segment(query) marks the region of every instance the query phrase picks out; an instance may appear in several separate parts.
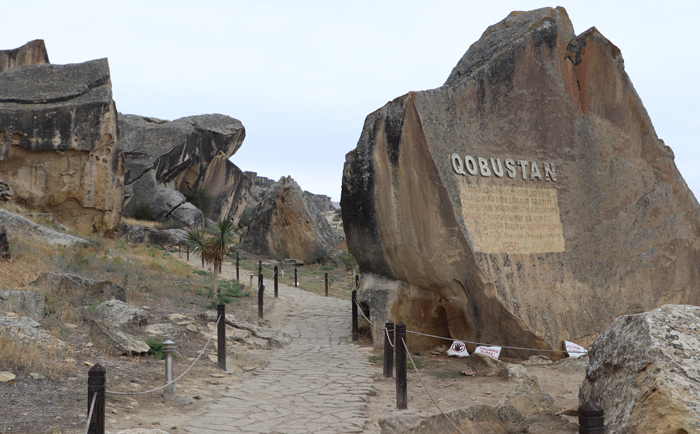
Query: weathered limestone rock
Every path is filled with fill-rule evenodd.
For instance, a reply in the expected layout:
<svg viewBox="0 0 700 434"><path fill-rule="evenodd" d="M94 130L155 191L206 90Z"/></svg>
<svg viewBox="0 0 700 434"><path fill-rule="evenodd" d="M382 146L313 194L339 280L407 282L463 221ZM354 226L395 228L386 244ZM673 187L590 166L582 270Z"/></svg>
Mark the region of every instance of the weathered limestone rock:
<svg viewBox="0 0 700 434"><path fill-rule="evenodd" d="M605 433L700 433L700 410L697 404L700 385L700 340L697 335L700 330L700 308L686 305L665 305L649 312L618 317L592 344L589 351L590 361L579 394L580 403L592 400L605 410Z"/></svg>
<svg viewBox="0 0 700 434"><path fill-rule="evenodd" d="M179 229L156 229L143 226L121 223L119 227L119 237L124 238L130 241L138 243L148 243L162 246L171 245L177 245L181 242L184 243L186 236L186 231Z"/></svg>
<svg viewBox="0 0 700 434"><path fill-rule="evenodd" d="M15 202L35 207L38 211L54 213L60 222L71 229L83 232L108 233L116 229L121 213L124 193L123 180L123 156L117 145L117 112L112 96L108 59L99 59L79 64L59 65L45 64L35 65L0 73L0 177L13 186Z"/></svg>
<svg viewBox="0 0 700 434"><path fill-rule="evenodd" d="M480 434L485 433L504 434L512 432L519 432L519 430L513 430L513 426L519 426L523 421L522 415L512 406L501 409L486 405L473 405L468 407L446 412L447 416L455 423L464 434ZM455 432L454 428L442 413L429 416L413 416L397 415L378 420L381 430L381 434L427 434Z"/></svg>
<svg viewBox="0 0 700 434"><path fill-rule="evenodd" d="M43 40L38 39L30 42L18 48L9 50L0 50L0 73L29 66L50 63L45 45Z"/></svg>
<svg viewBox="0 0 700 434"><path fill-rule="evenodd" d="M113 355L135 355L149 352L150 348L145 342L115 327L101 321L91 320L90 337L91 341L95 346L104 350Z"/></svg>
<svg viewBox="0 0 700 434"><path fill-rule="evenodd" d="M269 255L277 252L281 249L285 249L288 255L310 262L319 251L329 252L339 241L338 234L332 230L324 216L307 200L298 184L290 177L282 177L279 182L271 187L262 201L253 211L247 231L241 241L240 248L245 251L263 255Z"/></svg>
<svg viewBox="0 0 700 434"><path fill-rule="evenodd" d="M544 392L536 377L532 376L523 381L497 403L497 407L509 405L515 406L521 414L527 417L535 414L546 413L551 411L554 404L553 398Z"/></svg>
<svg viewBox="0 0 700 434"><path fill-rule="evenodd" d="M14 195L13 191L9 184L3 181L0 181L0 201L2 201L6 202L10 200L11 200Z"/></svg>
<svg viewBox="0 0 700 434"><path fill-rule="evenodd" d="M620 50L593 28L576 37L564 8L545 8L527 12L516 12L489 28L462 58L442 88L405 94L368 116L356 149L346 156L342 195L343 221L349 249L364 273L359 298L366 304L373 322L402 321L413 331L441 328L436 334L466 340L534 348L562 348L563 339L585 346L620 314L640 312L667 303L700 304L698 257L700 245L700 207L673 162L673 153L656 135L652 123L625 70ZM429 349L440 342L416 337L411 348ZM363 299L367 291L385 302L384 310ZM397 282L373 287L379 280L369 273Z"/></svg>
<svg viewBox="0 0 700 434"><path fill-rule="evenodd" d="M503 367L504 367L505 363L499 360L494 359L478 353L472 353L465 359L465 363L467 367L480 374L488 374L492 375L496 373Z"/></svg>
<svg viewBox="0 0 700 434"><path fill-rule="evenodd" d="M308 191L304 191L305 196L320 212L333 211L335 210L330 197L326 195L320 195L312 193Z"/></svg>
<svg viewBox="0 0 700 434"><path fill-rule="evenodd" d="M46 346L67 347L67 343L51 335L36 321L27 317L18 317L0 316L0 332L15 340L25 343L40 344Z"/></svg>
<svg viewBox="0 0 700 434"><path fill-rule="evenodd" d="M13 312L20 313L37 321L42 318L45 304L45 296L39 292L31 291L22 291L7 289L0 289L0 313L8 312Z"/></svg>
<svg viewBox="0 0 700 434"><path fill-rule="evenodd" d="M204 188L213 196L214 205L210 215L216 219L241 217L251 181L228 159L239 149L245 136L245 129L239 120L223 115L212 114L181 118L173 122L133 115L121 115L119 121L122 143L126 160L126 192L128 199L123 215L133 216L135 205L141 202L148 203L153 210L153 219L160 220L171 217L188 226L202 226L203 219L177 190L184 189Z"/></svg>
<svg viewBox="0 0 700 434"><path fill-rule="evenodd" d="M83 306L88 306L96 303L100 303L114 299L122 302L126 302L126 292L124 288L109 281L100 281L84 278L77 275L46 272L37 277L31 284L33 286L39 286L75 300Z"/></svg>
<svg viewBox="0 0 700 434"><path fill-rule="evenodd" d="M9 242L7 236L7 231L4 225L0 225L0 260L7 260L11 259L11 255L9 247Z"/></svg>
<svg viewBox="0 0 700 434"><path fill-rule="evenodd" d="M497 375L499 377L506 378L510 380L518 380L525 379L529 377L527 370L522 364L506 364L498 370Z"/></svg>
<svg viewBox="0 0 700 434"><path fill-rule="evenodd" d="M52 230L37 224L23 217L0 208L0 225L4 225L9 236L25 236L37 238L49 244L56 245L62 245L68 247L78 244L88 245L90 243L84 239Z"/></svg>
<svg viewBox="0 0 700 434"><path fill-rule="evenodd" d="M109 300L97 305L95 313L100 319L106 323L116 327L131 326L141 326L147 324L150 316L145 310L134 307L120 300Z"/></svg>

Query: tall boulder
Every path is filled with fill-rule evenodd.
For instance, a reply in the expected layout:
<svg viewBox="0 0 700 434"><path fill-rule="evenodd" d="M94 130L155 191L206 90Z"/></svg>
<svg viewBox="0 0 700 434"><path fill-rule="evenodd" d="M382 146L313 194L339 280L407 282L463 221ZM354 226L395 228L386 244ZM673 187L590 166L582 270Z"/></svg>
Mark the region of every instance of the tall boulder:
<svg viewBox="0 0 700 434"><path fill-rule="evenodd" d="M327 221L314 205L310 203L297 183L290 177L282 177L279 182L270 187L267 193L260 203L254 208L247 231L243 237L239 246L242 250L261 255L270 255L284 251L287 255L310 262L318 256L320 252L328 252L340 241L337 233L333 231Z"/></svg>
<svg viewBox="0 0 700 434"><path fill-rule="evenodd" d="M126 169L125 178L127 202L124 209L124 215L133 217L136 204L148 203L153 211L153 218L159 220L172 217L188 226L200 226L203 221L202 213L197 211L178 190L200 188L210 189L214 206L209 215L218 218L242 215L242 209L237 213L241 200L245 203L245 191L250 182L235 165L228 160L241 146L245 136L245 128L237 119L218 114L184 117L174 121L168 121L134 115L121 115L119 123L122 145L125 155Z"/></svg>
<svg viewBox="0 0 700 434"><path fill-rule="evenodd" d="M117 228L123 206L123 157L117 145L117 111L112 96L108 59L99 59L83 63L64 65L41 64L15 69L0 73L0 178L11 186L14 192L12 201L35 208L40 212L53 213L60 223L71 229L82 232L110 233Z"/></svg>
<svg viewBox="0 0 700 434"><path fill-rule="evenodd" d="M695 306L665 305L649 312L619 317L594 341L589 350L590 361L579 394L579 402L593 401L602 407L605 413L605 433L700 433L700 409L697 404L700 385L700 340L697 333L700 328L700 308Z"/></svg>
<svg viewBox="0 0 700 434"><path fill-rule="evenodd" d="M641 312L666 303L700 304L698 257L700 245L700 207L674 164L674 153L657 137L649 117L626 72L620 50L593 27L577 37L564 8L545 8L527 12L515 12L486 30L461 59L441 88L402 95L368 116L356 149L346 155L341 204L348 247L365 274L359 296L375 322L403 320L409 329L474 341L534 348L560 348L564 339L587 345L620 314ZM418 335L412 341L416 347L430 347L440 343Z"/></svg>
<svg viewBox="0 0 700 434"><path fill-rule="evenodd" d="M9 50L0 50L0 73L29 66L50 63L45 45L43 40L38 39L30 42L18 48Z"/></svg>
<svg viewBox="0 0 700 434"><path fill-rule="evenodd" d="M333 205L330 197L326 195L321 195L312 193L308 191L304 191L304 194L308 200L314 204L319 211L324 212L330 211L334 211L335 209L334 205Z"/></svg>

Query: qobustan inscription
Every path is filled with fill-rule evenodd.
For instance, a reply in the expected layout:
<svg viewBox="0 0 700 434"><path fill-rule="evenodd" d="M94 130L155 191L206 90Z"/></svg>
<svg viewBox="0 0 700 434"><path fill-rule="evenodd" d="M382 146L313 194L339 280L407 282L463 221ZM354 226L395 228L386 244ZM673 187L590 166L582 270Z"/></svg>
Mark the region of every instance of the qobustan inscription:
<svg viewBox="0 0 700 434"><path fill-rule="evenodd" d="M503 162L500 158L493 158L475 157L468 155L463 157L454 152L451 157L451 162L453 170L460 175L466 176L466 175L487 177L494 176L500 178L506 176L514 180L519 175L524 180L540 180L556 182L556 174L554 162L543 162L539 163L534 160L515 160L507 157Z"/></svg>
<svg viewBox="0 0 700 434"><path fill-rule="evenodd" d="M475 250L486 253L519 253L526 254L552 252L565 252L565 246L556 189L552 188L543 188L504 186L482 186L460 183L460 192L464 218L474 243Z"/></svg>

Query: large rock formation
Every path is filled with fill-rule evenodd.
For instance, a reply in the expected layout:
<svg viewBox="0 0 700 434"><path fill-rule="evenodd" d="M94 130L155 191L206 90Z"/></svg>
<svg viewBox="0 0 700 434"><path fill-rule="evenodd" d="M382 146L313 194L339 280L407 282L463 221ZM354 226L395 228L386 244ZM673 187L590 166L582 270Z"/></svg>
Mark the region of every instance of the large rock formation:
<svg viewBox="0 0 700 434"><path fill-rule="evenodd" d="M665 305L649 312L638 314L621 316L593 342L589 351L590 361L579 395L579 402L593 400L605 410L605 433L641 433L650 434L673 433L700 433L700 409L697 404L700 385L700 340L697 333L700 328L700 308L692 306Z"/></svg>
<svg viewBox="0 0 700 434"><path fill-rule="evenodd" d="M18 48L10 50L0 50L0 73L16 69L20 69L29 66L50 63L45 45L43 40L34 40Z"/></svg>
<svg viewBox="0 0 700 434"><path fill-rule="evenodd" d="M282 177L279 182L271 187L261 202L253 210L248 229L241 241L240 248L249 252L264 255L281 254L301 259L308 262L315 260L321 251L327 254L339 240L338 234L331 229L327 221L314 205L309 202L299 186L291 177Z"/></svg>
<svg viewBox="0 0 700 434"><path fill-rule="evenodd" d="M512 12L505 20L488 28L479 41L473 44L440 88L403 95L367 117L357 148L346 156L341 205L348 246L366 276L359 296L377 324L389 319L405 321L409 329L474 341L540 348L560 348L563 339L587 345L620 314L640 312L667 303L700 303L698 256L700 225L698 204L673 162L673 153L656 135L652 123L625 70L620 50L593 27L577 37L564 8L546 8L528 12ZM436 346L439 342L415 335L410 339L416 347Z"/></svg>
<svg viewBox="0 0 700 434"><path fill-rule="evenodd" d="M153 213L152 217L157 220L172 218L190 226L200 226L203 222L202 214L193 207L178 190L206 189L213 199L213 206L208 216L214 219L228 218L237 222L243 212L249 187L251 182L240 169L228 160L241 146L246 132L240 121L224 115L212 114L181 118L173 122L133 115L121 115L119 121L122 146L125 154L126 166L125 178L127 201L123 215L133 216L135 207L140 203L148 203Z"/></svg>
<svg viewBox="0 0 700 434"><path fill-rule="evenodd" d="M60 222L71 229L83 232L108 233L116 229L121 213L123 201L123 157L117 146L117 111L112 96L109 69L107 58L77 64L62 65L42 64L29 66L0 73L0 177L14 189L12 201L35 208L41 212L53 213ZM5 52L0 58L17 59L24 56ZM9 66L25 63L8 61ZM35 58L30 49L26 57Z"/></svg>
<svg viewBox="0 0 700 434"><path fill-rule="evenodd" d="M91 244L87 240L67 234L49 229L35 223L23 217L0 208L0 225L4 226L7 233L7 237L32 237L48 244L70 247L78 244L87 245Z"/></svg>

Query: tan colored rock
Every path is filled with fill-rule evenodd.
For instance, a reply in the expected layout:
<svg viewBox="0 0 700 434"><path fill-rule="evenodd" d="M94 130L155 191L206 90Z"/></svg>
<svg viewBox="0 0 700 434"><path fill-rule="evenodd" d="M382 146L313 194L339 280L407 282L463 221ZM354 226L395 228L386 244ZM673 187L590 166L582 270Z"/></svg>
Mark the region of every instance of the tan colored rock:
<svg viewBox="0 0 700 434"><path fill-rule="evenodd" d="M520 413L527 417L536 414L546 413L551 411L554 404L553 398L544 392L535 376L531 376L517 386L497 403L497 407L508 405L512 405L516 407Z"/></svg>
<svg viewBox="0 0 700 434"><path fill-rule="evenodd" d="M13 381L16 377L16 375L11 372L7 371L2 371L4 372L0 372L0 382L6 382Z"/></svg>
<svg viewBox="0 0 700 434"><path fill-rule="evenodd" d="M591 344L589 352L590 361L579 394L579 403L591 400L603 408L605 412L605 431L613 433L700 433L700 410L697 405L700 386L700 307L684 305L665 305L645 313L621 316Z"/></svg>
<svg viewBox="0 0 700 434"><path fill-rule="evenodd" d="M625 70L621 52L593 27L577 37L564 8L545 8L527 12L515 12L491 27L470 48L441 88L405 94L368 116L356 149L346 155L341 203L348 248L364 272L359 297L376 323L404 321L409 329L462 340L541 349L561 349L563 339L586 346L620 314L641 312L666 303L700 304L698 257L700 250L700 207L676 168L672 151L657 137L650 119ZM413 349L429 349L439 342L412 337ZM516 355L516 351L505 349L503 355Z"/></svg>
<svg viewBox="0 0 700 434"><path fill-rule="evenodd" d="M11 201L36 208L40 212L54 214L59 222L73 230L85 232L109 233L117 229L124 198L123 169L123 156L117 145L117 111L112 96L108 59L99 59L79 64L61 65L41 64L0 73L0 178L12 186L15 195Z"/></svg>
<svg viewBox="0 0 700 434"><path fill-rule="evenodd" d="M512 406L497 408L486 405L474 405L468 407L446 412L447 417L465 434L480 434L484 433L495 434L503 434L520 431L513 427L520 427L523 422L522 415ZM404 415L397 415L382 419L378 421L382 434L427 434L456 432L453 426L441 412L430 416Z"/></svg>
<svg viewBox="0 0 700 434"><path fill-rule="evenodd" d="M290 256L310 262L322 251L328 255L330 251L339 241L339 235L332 230L326 219L314 205L310 203L297 183L290 177L282 177L279 182L271 187L259 205L254 208L247 231L241 241L240 248L245 251L263 255L271 255L284 252L286 257Z"/></svg>
<svg viewBox="0 0 700 434"><path fill-rule="evenodd" d="M0 73L29 66L50 63L45 45L43 40L37 39L26 44L18 48L9 50L0 50Z"/></svg>

